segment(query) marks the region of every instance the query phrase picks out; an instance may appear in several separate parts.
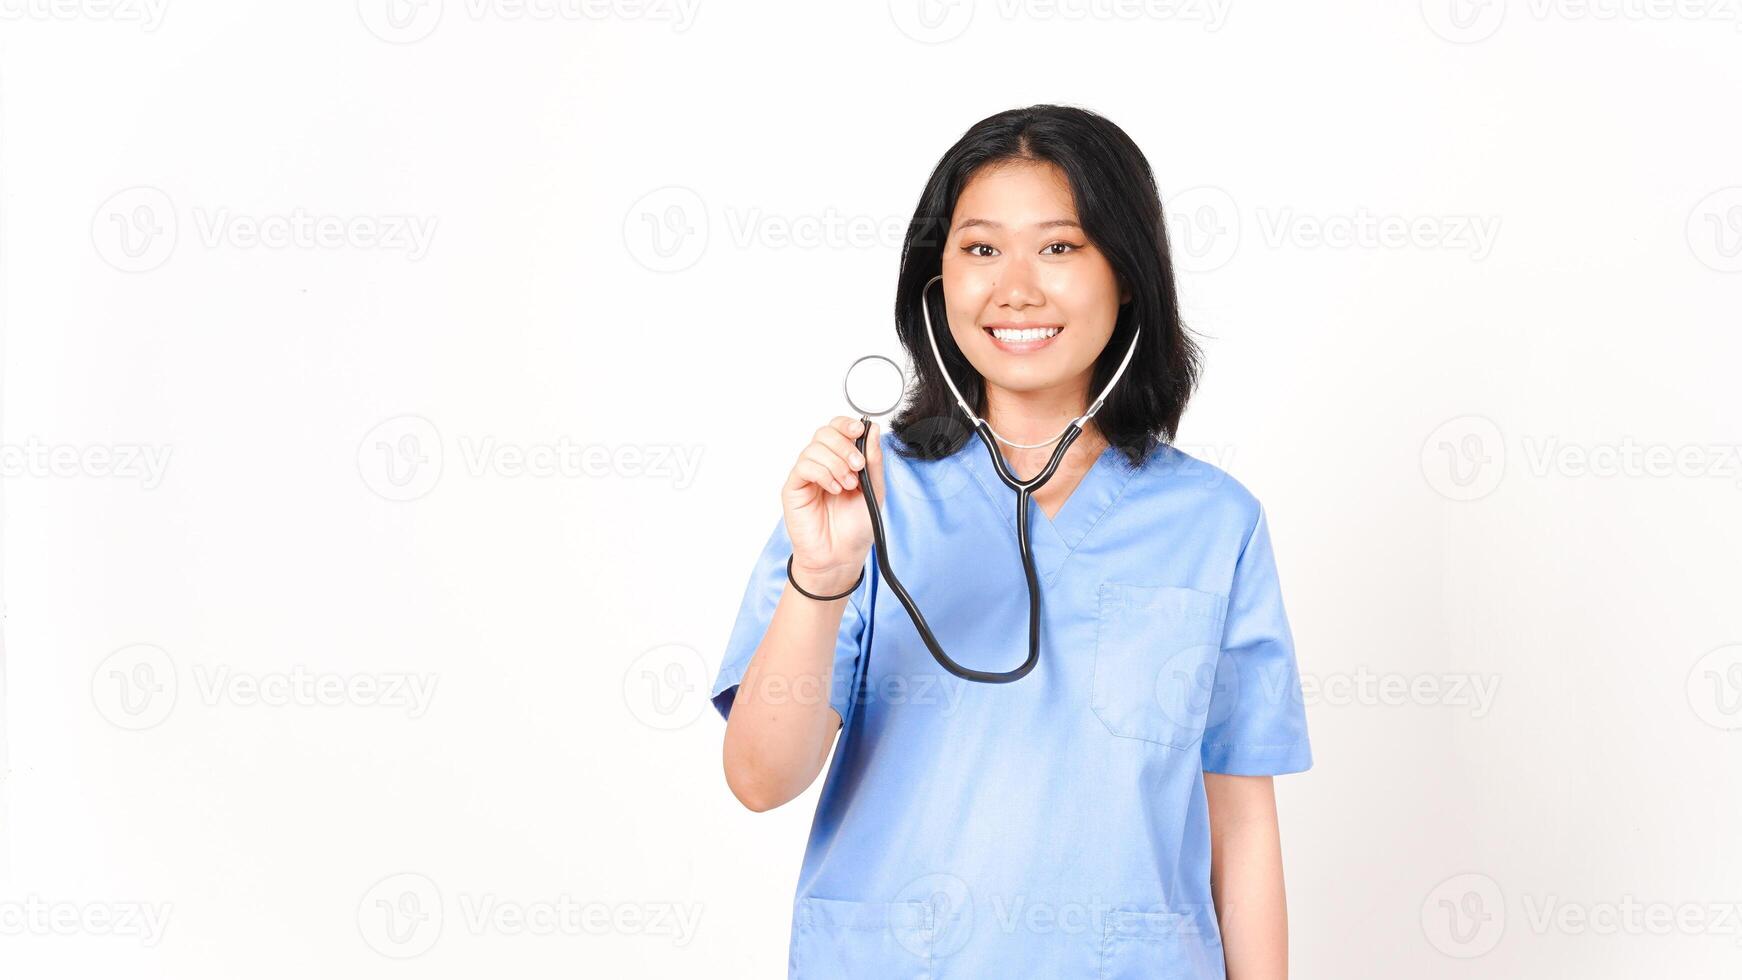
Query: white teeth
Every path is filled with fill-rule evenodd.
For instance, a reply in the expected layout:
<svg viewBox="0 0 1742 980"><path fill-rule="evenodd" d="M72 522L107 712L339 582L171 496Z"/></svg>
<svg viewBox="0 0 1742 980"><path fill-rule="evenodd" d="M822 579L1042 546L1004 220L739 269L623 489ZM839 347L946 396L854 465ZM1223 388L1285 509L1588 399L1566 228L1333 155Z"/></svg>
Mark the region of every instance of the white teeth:
<svg viewBox="0 0 1742 980"><path fill-rule="evenodd" d="M991 331L994 337L1004 342L1022 342L1039 340L1052 337L1060 332L1060 328L1027 328L1023 329L995 329Z"/></svg>

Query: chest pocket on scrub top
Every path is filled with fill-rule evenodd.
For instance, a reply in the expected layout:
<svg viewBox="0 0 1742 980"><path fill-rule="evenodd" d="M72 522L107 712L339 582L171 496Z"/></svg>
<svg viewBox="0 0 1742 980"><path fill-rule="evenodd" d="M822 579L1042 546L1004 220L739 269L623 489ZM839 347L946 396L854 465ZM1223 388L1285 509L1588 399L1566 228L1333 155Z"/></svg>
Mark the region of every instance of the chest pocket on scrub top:
<svg viewBox="0 0 1742 980"><path fill-rule="evenodd" d="M1103 582L1098 589L1099 602L1091 708L1111 734L1184 749L1196 747L1208 724L1214 724L1210 708L1225 716L1238 696L1236 671L1217 679L1225 596L1183 587Z"/></svg>

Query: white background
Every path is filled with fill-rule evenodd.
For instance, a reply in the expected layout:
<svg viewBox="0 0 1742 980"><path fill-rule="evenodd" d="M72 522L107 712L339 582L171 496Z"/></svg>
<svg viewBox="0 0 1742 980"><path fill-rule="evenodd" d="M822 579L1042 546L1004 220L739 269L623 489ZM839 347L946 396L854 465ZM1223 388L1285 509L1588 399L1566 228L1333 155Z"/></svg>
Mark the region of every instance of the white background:
<svg viewBox="0 0 1742 980"><path fill-rule="evenodd" d="M1297 977L1735 977L1741 964L1742 482L1737 312L1742 292L1742 18L1719 4L1234 4L792 3L543 7L431 0L393 21L386 4L0 0L0 282L3 286L4 822L0 973L9 976L782 977L791 897L817 790L766 815L736 805L719 770L722 723L704 698L791 458L839 404L839 371L862 352L897 353L889 316L900 234L934 161L976 119L1035 101L1085 105L1123 126L1149 155L1170 210L1188 323L1202 335L1208 369L1178 441L1238 476L1267 506L1307 690L1315 769L1278 780ZM547 936L514 931L512 915L568 901L588 914ZM514 461L566 443L586 466L534 473ZM269 696L302 677L347 686L326 699ZM320 218L326 237L271 237ZM169 921L150 933L132 915L147 905Z"/></svg>

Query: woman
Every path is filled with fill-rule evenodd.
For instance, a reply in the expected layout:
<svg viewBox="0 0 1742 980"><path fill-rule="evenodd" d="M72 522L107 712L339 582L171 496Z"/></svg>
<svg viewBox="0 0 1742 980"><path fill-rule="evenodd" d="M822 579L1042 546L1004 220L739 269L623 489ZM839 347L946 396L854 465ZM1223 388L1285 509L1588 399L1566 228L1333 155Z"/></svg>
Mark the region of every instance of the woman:
<svg viewBox="0 0 1742 980"><path fill-rule="evenodd" d="M917 374L904 410L859 453L860 420L840 416L816 431L781 488L783 510L752 577L712 695L727 723L723 761L730 790L753 811L779 806L806 790L833 749L792 909L791 977L1141 977L1273 980L1286 976L1286 914L1272 775L1306 770L1312 764L1295 661L1262 507L1237 481L1169 446L1196 378L1198 352L1181 325L1160 203L1147 160L1121 129L1087 110L1045 105L999 113L973 126L937 165L909 229L897 292L897 331ZM1083 414L1138 337L1130 365L1033 501L1029 528L1041 592L1041 659L1013 683L972 683L943 670L867 556L874 538L859 480L873 479L892 563L950 658L970 669L1002 673L1027 655L1028 590L1017 548L1014 496L956 407L929 349L921 302L930 306L945 366L1019 478L1042 470L1066 424Z"/></svg>

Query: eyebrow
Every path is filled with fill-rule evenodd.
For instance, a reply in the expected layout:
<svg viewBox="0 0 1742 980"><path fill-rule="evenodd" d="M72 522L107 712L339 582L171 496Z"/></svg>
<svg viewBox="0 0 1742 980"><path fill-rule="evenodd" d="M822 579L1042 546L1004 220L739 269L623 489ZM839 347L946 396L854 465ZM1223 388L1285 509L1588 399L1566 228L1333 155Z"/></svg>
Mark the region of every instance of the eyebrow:
<svg viewBox="0 0 1742 980"><path fill-rule="evenodd" d="M982 218L966 218L955 227L958 231L970 227L981 226L997 230L1003 230L1004 226L998 222ZM1066 218L1061 218L1035 223L1032 227L1036 229L1047 229L1057 227L1072 227L1081 230L1081 226L1077 221Z"/></svg>

